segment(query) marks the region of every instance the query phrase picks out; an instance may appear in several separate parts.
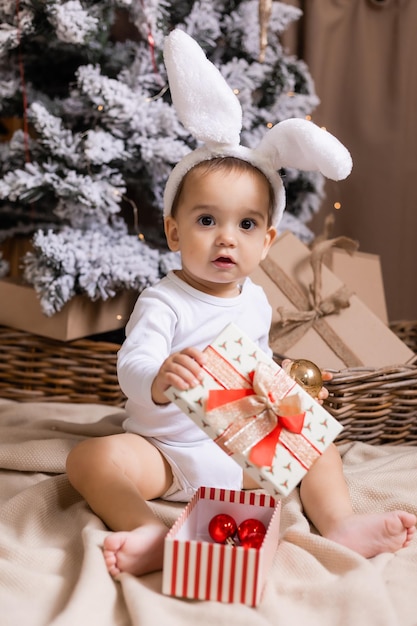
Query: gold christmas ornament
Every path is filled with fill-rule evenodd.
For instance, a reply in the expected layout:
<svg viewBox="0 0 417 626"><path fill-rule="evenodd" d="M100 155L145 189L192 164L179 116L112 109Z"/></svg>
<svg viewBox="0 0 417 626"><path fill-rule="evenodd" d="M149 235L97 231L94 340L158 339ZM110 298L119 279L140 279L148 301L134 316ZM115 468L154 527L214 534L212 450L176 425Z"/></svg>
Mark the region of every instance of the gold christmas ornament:
<svg viewBox="0 0 417 626"><path fill-rule="evenodd" d="M323 385L323 381L320 368L314 363L312 361L304 359L299 359L291 362L289 365L287 373L311 395L312 397L317 398L320 391Z"/></svg>

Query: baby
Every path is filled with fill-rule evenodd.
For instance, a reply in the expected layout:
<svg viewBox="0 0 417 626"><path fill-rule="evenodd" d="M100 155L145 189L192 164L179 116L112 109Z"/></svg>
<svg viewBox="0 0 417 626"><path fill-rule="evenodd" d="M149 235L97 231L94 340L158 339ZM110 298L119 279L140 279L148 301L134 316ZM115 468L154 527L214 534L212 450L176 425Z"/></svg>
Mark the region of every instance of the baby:
<svg viewBox="0 0 417 626"><path fill-rule="evenodd" d="M277 235L277 228L285 206L285 192L278 170L284 167L318 170L335 180L348 176L352 165L349 152L334 136L303 119L284 120L268 131L255 150L239 145L242 117L239 101L198 45L181 30L173 30L165 42L165 57L172 98L181 121L202 145L182 159L173 170L167 182L164 198L164 224L168 247L181 255L181 267L141 293L126 328L126 339L118 354L118 377L127 399L124 433L82 441L68 455L67 470L69 480L112 532L104 539L104 557L111 576L125 572L140 575L162 568L166 526L155 516L147 502L156 498L187 503L200 485L237 490L259 487L249 476L164 395L170 385L182 390L199 384L205 359L203 349L232 321L270 356L268 340L272 310L262 289L248 278L267 254ZM348 547L367 558L407 546L415 532L416 516L404 511L359 515L353 512L338 450L332 444L311 468L301 483L300 494L306 515L322 535ZM322 401L328 394L323 388L318 399Z"/></svg>
<svg viewBox="0 0 417 626"><path fill-rule="evenodd" d="M199 383L204 362L203 349L231 320L270 354L267 342L272 312L264 294L248 277L267 253L276 236L276 230L271 221L274 198L271 186L263 174L247 162L229 156L199 163L183 177L170 214L165 219L165 229L169 248L181 252L182 266L141 294L127 327L127 338L119 353L118 370L121 387L128 398L125 433L83 441L68 456L67 470L70 481L113 532L104 540L104 556L110 573L115 576L124 571L139 575L161 568L166 527L150 510L146 501L157 498L187 502L200 485L237 489L258 487L251 478L242 474L242 469L174 405L169 403L164 392L171 385L183 390ZM401 511L355 516L343 475L341 459L333 444L314 464L302 482L300 492L305 513L321 534L368 557L384 552L393 552L409 544L417 521L414 515ZM320 399L326 398L326 390L321 390Z"/></svg>

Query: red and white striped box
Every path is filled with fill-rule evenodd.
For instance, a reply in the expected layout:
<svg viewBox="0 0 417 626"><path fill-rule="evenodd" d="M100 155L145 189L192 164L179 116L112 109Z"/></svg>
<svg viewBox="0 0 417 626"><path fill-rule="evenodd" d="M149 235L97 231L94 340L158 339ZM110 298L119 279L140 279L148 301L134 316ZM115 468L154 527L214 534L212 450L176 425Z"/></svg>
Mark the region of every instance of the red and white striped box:
<svg viewBox="0 0 417 626"><path fill-rule="evenodd" d="M229 490L206 487L201 486L165 538L163 573L163 594L186 598L244 604L256 607L260 601L267 574L271 566L279 542L280 501L267 494L261 493ZM216 543L210 538L208 527L210 520L219 513L231 514L238 526L245 519L254 518L263 522L267 531L260 549Z"/></svg>

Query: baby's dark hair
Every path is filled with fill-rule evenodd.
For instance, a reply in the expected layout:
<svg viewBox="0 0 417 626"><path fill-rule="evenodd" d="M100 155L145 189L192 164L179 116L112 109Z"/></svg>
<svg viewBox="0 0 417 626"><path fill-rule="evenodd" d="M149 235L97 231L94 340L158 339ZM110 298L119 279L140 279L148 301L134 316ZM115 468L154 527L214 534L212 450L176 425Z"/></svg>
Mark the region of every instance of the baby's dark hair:
<svg viewBox="0 0 417 626"><path fill-rule="evenodd" d="M200 170L203 175L213 172L221 171L227 173L234 171L244 173L250 173L257 172L267 181L269 192L268 221L268 227L272 225L272 217L274 212L275 202L275 194L272 186L270 182L263 172L250 163L242 159L230 156L218 157L201 162L196 165L187 172L181 181L178 187L172 204L171 215L175 217L181 193L183 188L184 182L189 173L193 171Z"/></svg>

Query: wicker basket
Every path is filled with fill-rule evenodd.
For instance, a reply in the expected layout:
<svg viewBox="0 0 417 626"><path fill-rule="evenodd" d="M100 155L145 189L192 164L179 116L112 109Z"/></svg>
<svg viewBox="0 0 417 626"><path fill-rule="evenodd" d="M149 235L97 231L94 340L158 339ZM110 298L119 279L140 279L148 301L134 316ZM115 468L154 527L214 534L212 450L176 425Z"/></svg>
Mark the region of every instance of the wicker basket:
<svg viewBox="0 0 417 626"><path fill-rule="evenodd" d="M337 441L341 443L348 441L357 440L372 444L417 444L417 364L382 368L352 368L333 373L333 380L325 384L329 391L329 397L325 404L326 409L339 421L343 424L344 428ZM417 352L417 322L399 321L390 324L391 330L415 352Z"/></svg>
<svg viewBox="0 0 417 626"><path fill-rule="evenodd" d="M354 368L334 373L334 379L326 385L329 391L329 397L325 404L326 409L343 425L344 429L338 439L339 443L351 440L359 440L372 444L390 443L391 444L417 444L417 365L375 369L365 368Z"/></svg>
<svg viewBox="0 0 417 626"><path fill-rule="evenodd" d="M0 326L0 397L21 401L53 401L79 403L103 403L119 407L123 406L125 399L119 387L116 372L116 356L120 345L86 339L65 343ZM370 368L347 369L334 373L333 380L328 383L329 397L325 405L328 411L343 424L344 429L338 439L338 443L357 440L372 444L417 444L417 365L410 365L378 369ZM397 322L390 327L412 349L417 353L417 322Z"/></svg>
<svg viewBox="0 0 417 626"><path fill-rule="evenodd" d="M68 342L63 342L33 335L26 332L15 330L0 326L0 397L22 401L48 401L82 403L95 403L110 404L118 407L123 406L125 399L118 384L116 369L116 355L120 346L116 344L85 339Z"/></svg>

